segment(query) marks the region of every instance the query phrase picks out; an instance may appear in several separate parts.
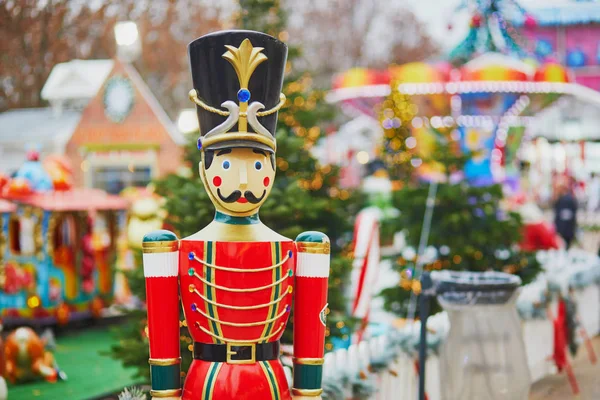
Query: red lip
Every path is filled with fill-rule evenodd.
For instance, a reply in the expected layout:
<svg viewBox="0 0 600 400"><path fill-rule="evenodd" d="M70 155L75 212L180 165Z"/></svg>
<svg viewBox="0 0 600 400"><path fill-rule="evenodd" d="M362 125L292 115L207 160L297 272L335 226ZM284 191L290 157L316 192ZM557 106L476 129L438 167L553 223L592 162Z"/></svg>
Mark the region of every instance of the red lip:
<svg viewBox="0 0 600 400"><path fill-rule="evenodd" d="M246 198L242 197L236 201L239 203L246 203L249 201Z"/></svg>

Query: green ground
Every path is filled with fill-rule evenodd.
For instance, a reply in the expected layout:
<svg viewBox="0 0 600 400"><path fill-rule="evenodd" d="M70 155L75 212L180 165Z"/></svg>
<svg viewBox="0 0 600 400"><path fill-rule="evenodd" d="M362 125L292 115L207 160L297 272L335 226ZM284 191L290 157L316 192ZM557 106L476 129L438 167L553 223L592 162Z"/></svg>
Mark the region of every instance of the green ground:
<svg viewBox="0 0 600 400"><path fill-rule="evenodd" d="M57 347L54 353L59 366L68 376L68 380L51 384L43 381L15 386L9 386L8 400L28 400L32 399L49 400L85 400L120 391L124 387L130 386L136 382L132 377L133 371L123 368L119 361L114 360L108 356L100 355L99 352L108 350L115 339L107 328L103 328L67 333L56 338Z"/></svg>

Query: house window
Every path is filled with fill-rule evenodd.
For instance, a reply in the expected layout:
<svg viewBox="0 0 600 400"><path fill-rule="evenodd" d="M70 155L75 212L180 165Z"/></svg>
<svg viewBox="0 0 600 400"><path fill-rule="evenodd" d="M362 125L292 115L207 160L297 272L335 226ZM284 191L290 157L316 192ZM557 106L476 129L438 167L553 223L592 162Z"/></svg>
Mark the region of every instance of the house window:
<svg viewBox="0 0 600 400"><path fill-rule="evenodd" d="M130 165L129 167L125 166L99 166L94 168L92 172L92 187L102 189L112 194L117 194L127 187L143 187L150 183L151 179L151 166L138 165L136 166Z"/></svg>

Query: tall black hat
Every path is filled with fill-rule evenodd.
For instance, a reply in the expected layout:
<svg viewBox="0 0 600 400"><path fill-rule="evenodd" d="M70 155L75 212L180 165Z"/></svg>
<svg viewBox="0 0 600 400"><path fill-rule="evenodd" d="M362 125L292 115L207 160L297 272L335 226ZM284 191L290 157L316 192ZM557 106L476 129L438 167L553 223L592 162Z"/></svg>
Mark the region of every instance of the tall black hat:
<svg viewBox="0 0 600 400"><path fill-rule="evenodd" d="M217 32L203 36L190 43L188 47L194 88L189 93L190 98L197 106L201 137L198 144L203 148L212 150L235 147L245 147L258 148L272 152L277 148L274 137L278 111L285 102L285 97L281 92L288 47L282 42L268 35L259 32L239 30Z"/></svg>

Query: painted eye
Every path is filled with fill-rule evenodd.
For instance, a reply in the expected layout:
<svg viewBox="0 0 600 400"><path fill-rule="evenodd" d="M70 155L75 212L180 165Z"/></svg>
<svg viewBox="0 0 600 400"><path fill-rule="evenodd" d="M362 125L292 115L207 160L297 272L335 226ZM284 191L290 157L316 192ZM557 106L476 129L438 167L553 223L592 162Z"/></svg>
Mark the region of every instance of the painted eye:
<svg viewBox="0 0 600 400"><path fill-rule="evenodd" d="M231 165L229 160L224 160L222 164L222 168L225 170L228 170L229 169Z"/></svg>
<svg viewBox="0 0 600 400"><path fill-rule="evenodd" d="M262 163L260 161L256 161L254 165L255 169L257 170L261 170L262 168Z"/></svg>

